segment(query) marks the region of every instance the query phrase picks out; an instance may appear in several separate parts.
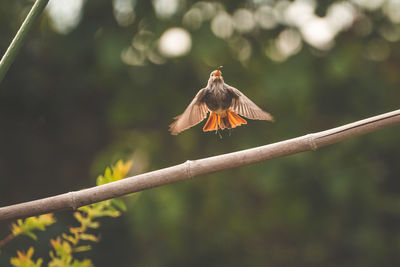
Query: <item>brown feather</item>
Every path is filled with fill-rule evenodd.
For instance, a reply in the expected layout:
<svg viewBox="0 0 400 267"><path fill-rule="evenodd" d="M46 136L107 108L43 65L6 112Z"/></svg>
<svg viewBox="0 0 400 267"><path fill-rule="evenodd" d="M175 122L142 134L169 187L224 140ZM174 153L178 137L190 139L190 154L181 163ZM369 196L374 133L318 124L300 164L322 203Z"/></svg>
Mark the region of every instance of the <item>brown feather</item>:
<svg viewBox="0 0 400 267"><path fill-rule="evenodd" d="M207 117L208 109L206 105L203 100L206 88L202 88L197 94L182 114L174 118L176 120L169 126L169 130L172 135L176 135L185 130L199 123Z"/></svg>
<svg viewBox="0 0 400 267"><path fill-rule="evenodd" d="M242 92L235 88L231 86L225 84L227 89L237 97L233 98L232 100L231 109L236 113L247 118L255 120L261 120L274 121L274 119L272 115L264 111L260 108L242 93Z"/></svg>

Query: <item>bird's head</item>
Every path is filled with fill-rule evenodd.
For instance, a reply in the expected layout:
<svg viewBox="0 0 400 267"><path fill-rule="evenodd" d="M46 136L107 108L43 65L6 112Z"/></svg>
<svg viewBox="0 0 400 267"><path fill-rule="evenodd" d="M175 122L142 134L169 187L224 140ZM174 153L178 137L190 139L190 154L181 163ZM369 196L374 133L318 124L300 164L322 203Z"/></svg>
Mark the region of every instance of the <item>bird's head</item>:
<svg viewBox="0 0 400 267"><path fill-rule="evenodd" d="M222 72L218 69L219 70L215 70L211 72L209 80L209 84L211 82L220 82L224 83L223 82Z"/></svg>

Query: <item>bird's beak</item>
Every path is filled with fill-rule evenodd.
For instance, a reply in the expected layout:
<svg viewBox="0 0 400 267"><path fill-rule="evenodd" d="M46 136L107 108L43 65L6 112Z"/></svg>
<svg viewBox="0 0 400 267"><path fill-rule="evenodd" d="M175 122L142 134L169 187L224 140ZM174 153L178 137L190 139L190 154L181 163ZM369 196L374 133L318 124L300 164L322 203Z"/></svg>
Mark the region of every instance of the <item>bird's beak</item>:
<svg viewBox="0 0 400 267"><path fill-rule="evenodd" d="M221 78L222 76L221 70L220 72L218 69L214 75L216 78Z"/></svg>

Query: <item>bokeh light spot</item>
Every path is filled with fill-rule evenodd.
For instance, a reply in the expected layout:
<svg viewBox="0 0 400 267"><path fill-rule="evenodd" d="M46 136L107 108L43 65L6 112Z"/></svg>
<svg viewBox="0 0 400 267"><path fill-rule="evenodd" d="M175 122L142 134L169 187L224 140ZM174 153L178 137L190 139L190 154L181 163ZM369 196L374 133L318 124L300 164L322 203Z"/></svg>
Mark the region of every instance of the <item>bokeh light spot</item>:
<svg viewBox="0 0 400 267"><path fill-rule="evenodd" d="M326 17L330 24L336 32L338 32L346 29L350 27L353 23L356 15L356 11L355 9L350 3L346 2L340 2L336 3L332 3L327 10L327 15Z"/></svg>
<svg viewBox="0 0 400 267"><path fill-rule="evenodd" d="M136 0L113 0L113 10L114 16L116 20L120 26L127 26L131 25L134 21L135 17L134 8L135 3L136 5Z"/></svg>
<svg viewBox="0 0 400 267"><path fill-rule="evenodd" d="M252 47L250 42L246 39L242 37L238 36L236 36L229 41L230 48L231 48L233 52L233 56L237 58L238 60L242 62L247 60L250 58L252 51Z"/></svg>
<svg viewBox="0 0 400 267"><path fill-rule="evenodd" d="M400 1L398 0L388 0L385 5L383 9L386 14L392 22L397 24L400 23Z"/></svg>
<svg viewBox="0 0 400 267"><path fill-rule="evenodd" d="M261 28L266 29L271 29L275 27L276 27L277 23L272 7L271 7L267 5L263 5L258 8L255 13L255 19Z"/></svg>
<svg viewBox="0 0 400 267"><path fill-rule="evenodd" d="M201 11L203 19L205 20L209 20L213 18L217 13L224 10L224 8L221 3L216 2L212 2L198 1L200 2L196 2L193 6L193 8L197 8Z"/></svg>
<svg viewBox="0 0 400 267"><path fill-rule="evenodd" d="M384 25L379 28L379 32L387 41L392 42L396 42L400 40L400 25Z"/></svg>
<svg viewBox="0 0 400 267"><path fill-rule="evenodd" d="M215 16L213 20L211 22L211 28L214 34L218 37L225 39L229 38L233 33L233 22L231 16L225 12L220 12L219 14Z"/></svg>
<svg viewBox="0 0 400 267"><path fill-rule="evenodd" d="M235 28L240 32L244 33L252 31L255 25L255 22L253 14L249 10L241 8L241 9L236 10L234 14L233 15L233 19Z"/></svg>
<svg viewBox="0 0 400 267"><path fill-rule="evenodd" d="M363 8L370 10L375 10L381 7L385 0L353 0L351 1Z"/></svg>
<svg viewBox="0 0 400 267"><path fill-rule="evenodd" d="M203 21L203 16L201 10L198 8L192 8L187 12L186 12L182 20L183 25L193 30L196 30L200 28Z"/></svg>
<svg viewBox="0 0 400 267"><path fill-rule="evenodd" d="M315 16L314 11L316 7L316 5L315 1L309 0L297 0L288 5L284 12L284 20L286 23L290 25L294 25L299 27L304 24L306 23Z"/></svg>
<svg viewBox="0 0 400 267"><path fill-rule="evenodd" d="M172 17L177 11L180 5L179 0L153 0L153 4L155 12L158 18L165 19Z"/></svg>
<svg viewBox="0 0 400 267"><path fill-rule="evenodd" d="M317 17L316 17L301 25L300 29L305 40L306 41L313 46L319 49L325 50L331 48L333 43L332 42L335 34L332 28L326 19Z"/></svg>
<svg viewBox="0 0 400 267"><path fill-rule="evenodd" d="M294 29L284 29L279 35L276 41L276 46L281 54L286 57L288 57L297 53L301 50L302 46L302 40L300 35L298 31Z"/></svg>
<svg viewBox="0 0 400 267"><path fill-rule="evenodd" d="M67 34L76 27L79 23L81 19L82 13L82 9L84 2L83 0L50 0L46 8L50 18L52 25L56 31L63 34Z"/></svg>
<svg viewBox="0 0 400 267"><path fill-rule="evenodd" d="M142 30L139 32L133 37L132 42L132 46L137 49L141 51L144 51L150 48L155 38L153 33L149 31L143 30Z"/></svg>
<svg viewBox="0 0 400 267"><path fill-rule="evenodd" d="M159 50L162 55L169 57L176 57L181 56L189 52L191 48L192 43L190 34L185 30L181 28L171 28L164 32L160 38L159 43Z"/></svg>
<svg viewBox="0 0 400 267"><path fill-rule="evenodd" d="M121 58L122 62L128 65L137 66L141 66L145 64L145 56L142 52L137 50L132 47L127 47L121 51Z"/></svg>

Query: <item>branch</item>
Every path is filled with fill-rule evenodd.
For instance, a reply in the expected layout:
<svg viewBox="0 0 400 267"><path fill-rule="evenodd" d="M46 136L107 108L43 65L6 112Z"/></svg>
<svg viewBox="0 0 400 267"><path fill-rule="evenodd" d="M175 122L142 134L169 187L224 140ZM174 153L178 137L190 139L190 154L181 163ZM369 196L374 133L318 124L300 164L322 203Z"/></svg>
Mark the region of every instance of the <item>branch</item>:
<svg viewBox="0 0 400 267"><path fill-rule="evenodd" d="M36 21L44 9L48 2L48 0L36 0L30 11L24 21L5 53L0 62L0 83L1 83L10 66L14 60L22 45L26 37L32 26Z"/></svg>
<svg viewBox="0 0 400 267"><path fill-rule="evenodd" d="M63 210L73 209L90 204L155 187L191 178L199 175L206 174L247 165L269 159L276 158L301 152L312 150L314 151L321 147L336 143L349 138L361 135L393 125L400 124L400 109L395 111L373 117L328 130L299 137L263 146L222 155L191 161L189 160L184 163L174 166L138 175L118 181L90 188L23 203L0 208L0 220L8 220L36 215Z"/></svg>
<svg viewBox="0 0 400 267"><path fill-rule="evenodd" d="M15 238L15 235L12 233L11 233L4 238L5 239L0 240L0 248L2 247Z"/></svg>

